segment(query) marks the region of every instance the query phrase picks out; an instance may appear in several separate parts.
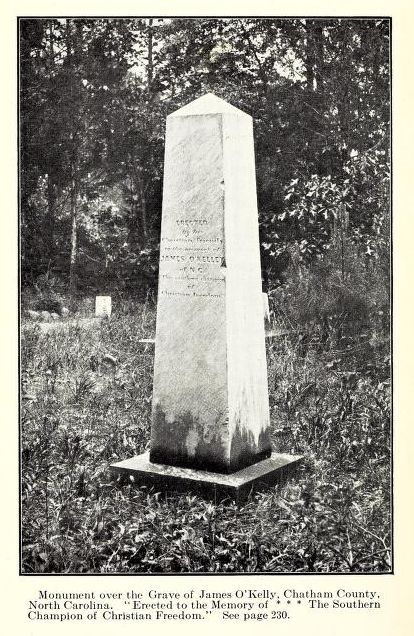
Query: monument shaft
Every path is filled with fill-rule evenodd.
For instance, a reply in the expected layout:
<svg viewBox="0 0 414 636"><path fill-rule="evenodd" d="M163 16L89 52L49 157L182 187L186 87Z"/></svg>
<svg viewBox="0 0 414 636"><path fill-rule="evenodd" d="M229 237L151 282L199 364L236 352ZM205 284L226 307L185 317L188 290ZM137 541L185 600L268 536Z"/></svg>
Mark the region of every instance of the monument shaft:
<svg viewBox="0 0 414 636"><path fill-rule="evenodd" d="M212 95L207 95L168 116L167 121L154 372L153 407L150 459L155 463L230 473L270 456L269 415L256 193L252 118Z"/></svg>

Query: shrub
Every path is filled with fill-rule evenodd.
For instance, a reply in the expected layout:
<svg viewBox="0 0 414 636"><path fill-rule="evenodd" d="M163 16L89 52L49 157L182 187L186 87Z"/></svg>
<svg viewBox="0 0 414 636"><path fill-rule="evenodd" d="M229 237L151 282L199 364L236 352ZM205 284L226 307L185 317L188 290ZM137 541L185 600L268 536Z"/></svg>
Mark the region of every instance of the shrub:
<svg viewBox="0 0 414 636"><path fill-rule="evenodd" d="M60 293L61 285L57 278L52 277L47 274L43 274L38 277L35 286L35 296L33 300L33 309L40 311L44 310L61 314L64 303L62 294Z"/></svg>
<svg viewBox="0 0 414 636"><path fill-rule="evenodd" d="M381 263L375 260L368 260L348 238L343 238L339 241L334 241L324 253L313 260L309 267L303 264L298 249L292 251L290 263L285 276L285 282L271 293L271 303L274 315L277 321L289 324L294 329L304 332L311 338L315 338L324 346L336 346L343 336L360 333L368 328L387 330L389 323L389 280Z"/></svg>

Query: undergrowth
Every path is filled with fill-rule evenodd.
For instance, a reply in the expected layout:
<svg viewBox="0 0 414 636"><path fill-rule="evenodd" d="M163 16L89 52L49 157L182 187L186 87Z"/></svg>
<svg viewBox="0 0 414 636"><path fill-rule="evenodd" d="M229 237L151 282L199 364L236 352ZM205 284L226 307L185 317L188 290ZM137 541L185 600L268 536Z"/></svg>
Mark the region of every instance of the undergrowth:
<svg viewBox="0 0 414 636"><path fill-rule="evenodd" d="M334 333L323 339L310 329L305 340L301 331L285 329L280 336L267 340L273 448L306 456L300 471L286 484L252 496L243 507L228 501L216 503L194 496L163 494L143 487L119 486L110 479L108 464L142 452L148 447L152 388L153 344L138 342L155 334L154 306L148 302L138 306L126 303L117 308L112 319L97 326L70 325L44 333L34 324L23 328L21 359L22 389L21 451L22 455L22 572L29 573L216 572L382 572L391 569L390 536L390 430L388 365L388 342L384 332ZM273 313L275 327L286 327L287 316Z"/></svg>

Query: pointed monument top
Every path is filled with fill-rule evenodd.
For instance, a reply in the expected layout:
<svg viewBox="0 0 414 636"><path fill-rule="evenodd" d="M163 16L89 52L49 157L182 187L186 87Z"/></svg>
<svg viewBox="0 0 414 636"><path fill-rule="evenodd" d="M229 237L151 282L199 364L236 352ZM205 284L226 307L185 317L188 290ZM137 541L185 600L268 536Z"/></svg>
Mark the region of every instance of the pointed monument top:
<svg viewBox="0 0 414 636"><path fill-rule="evenodd" d="M224 100L216 96L212 93L208 93L181 108L170 114L169 117L182 117L198 115L219 114L229 114L247 117L251 117L248 114L233 106Z"/></svg>

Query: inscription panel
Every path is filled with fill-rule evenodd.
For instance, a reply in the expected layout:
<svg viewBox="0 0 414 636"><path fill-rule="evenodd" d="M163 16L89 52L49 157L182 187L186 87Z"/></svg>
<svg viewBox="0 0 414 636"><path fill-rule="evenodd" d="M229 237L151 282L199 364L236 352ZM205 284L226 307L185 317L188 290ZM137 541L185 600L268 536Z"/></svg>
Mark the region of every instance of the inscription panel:
<svg viewBox="0 0 414 636"><path fill-rule="evenodd" d="M224 296L225 269L224 246L222 237L206 238L205 236L208 231L208 219L181 218L176 220L176 236L163 236L161 240L160 253L159 296L191 298L219 298Z"/></svg>

